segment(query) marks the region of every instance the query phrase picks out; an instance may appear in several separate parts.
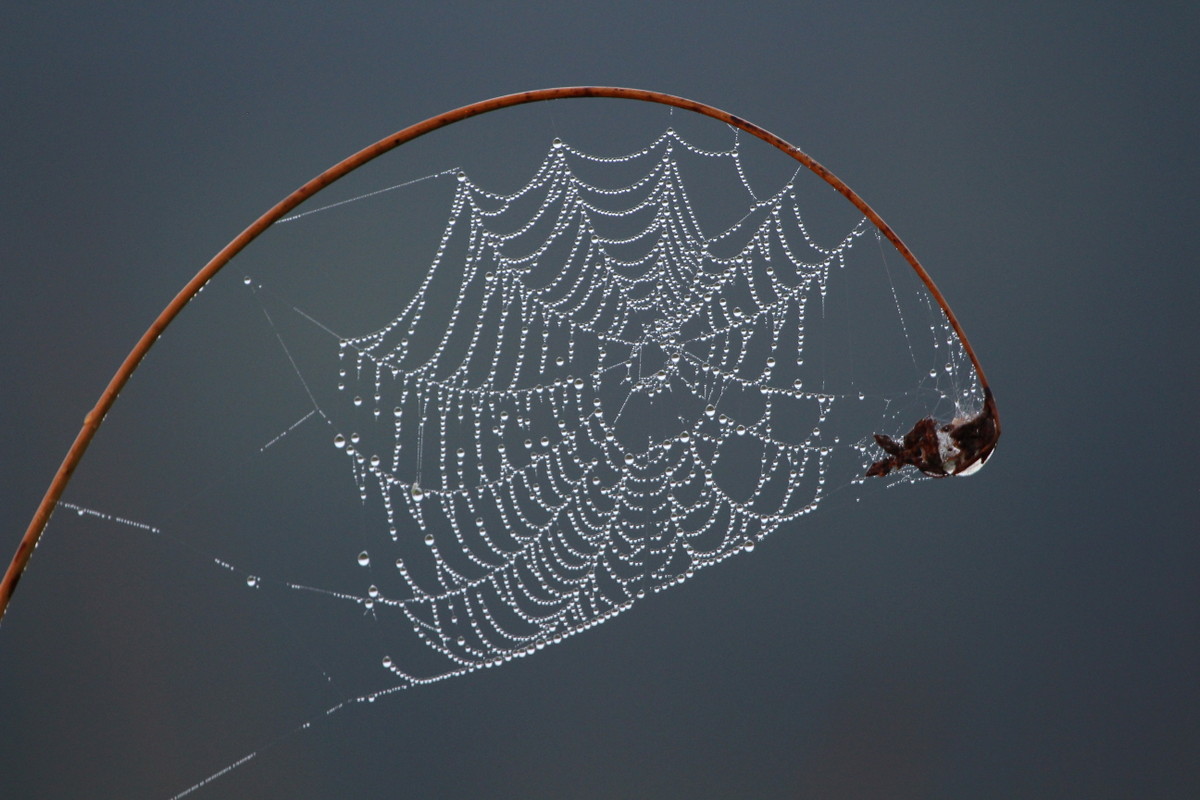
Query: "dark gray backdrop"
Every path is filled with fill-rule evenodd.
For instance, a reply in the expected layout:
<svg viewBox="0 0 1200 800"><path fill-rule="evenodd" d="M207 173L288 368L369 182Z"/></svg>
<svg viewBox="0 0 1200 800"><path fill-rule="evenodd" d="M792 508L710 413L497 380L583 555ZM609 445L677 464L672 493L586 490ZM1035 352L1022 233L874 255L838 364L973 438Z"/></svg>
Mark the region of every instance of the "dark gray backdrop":
<svg viewBox="0 0 1200 800"><path fill-rule="evenodd" d="M831 167L885 216L934 273L978 348L1000 401L1006 435L994 460L977 479L913 486L871 506L831 512L600 629L515 664L336 716L311 733L284 738L199 797L1190 797L1200 790L1200 554L1189 401L1197 385L1196 177L1197 13L1187 5L1034 3L969 10L958 4L517 4L206 4L191 11L51 3L0 11L2 122L0 429L0 528L6 561L83 417L124 354L171 295L232 235L296 185L368 141L450 107L520 89L586 83L640 86L697 98L779 132ZM167 797L327 706L321 668L306 646L254 635L287 626L267 608L225 594L212 570L158 542L52 526L0 631L0 795L7 797Z"/></svg>

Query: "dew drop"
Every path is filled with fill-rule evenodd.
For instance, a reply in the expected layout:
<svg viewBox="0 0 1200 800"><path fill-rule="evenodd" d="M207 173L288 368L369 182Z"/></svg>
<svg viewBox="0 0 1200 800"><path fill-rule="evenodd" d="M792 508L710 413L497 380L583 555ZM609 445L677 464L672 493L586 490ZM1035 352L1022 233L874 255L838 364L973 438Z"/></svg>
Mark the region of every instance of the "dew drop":
<svg viewBox="0 0 1200 800"><path fill-rule="evenodd" d="M435 540L432 533L427 533L424 537L424 543L428 546L432 546Z"/></svg>
<svg viewBox="0 0 1200 800"><path fill-rule="evenodd" d="M414 482L411 487L410 490L411 495L414 499L418 500L422 498L424 493L422 489L418 483Z"/></svg>
<svg viewBox="0 0 1200 800"><path fill-rule="evenodd" d="M393 659L389 656L385 656L382 660L382 667L390 669L393 664Z"/></svg>
<svg viewBox="0 0 1200 800"><path fill-rule="evenodd" d="M705 409L705 414L710 417L715 416L716 412L716 408L713 404L708 404Z"/></svg>
<svg viewBox="0 0 1200 800"><path fill-rule="evenodd" d="M368 552L364 550L358 555L357 559L358 565L365 567L370 564L370 558Z"/></svg>
<svg viewBox="0 0 1200 800"><path fill-rule="evenodd" d="M341 449L345 447L346 443L346 438L340 433L335 435L333 442L336 448Z"/></svg>

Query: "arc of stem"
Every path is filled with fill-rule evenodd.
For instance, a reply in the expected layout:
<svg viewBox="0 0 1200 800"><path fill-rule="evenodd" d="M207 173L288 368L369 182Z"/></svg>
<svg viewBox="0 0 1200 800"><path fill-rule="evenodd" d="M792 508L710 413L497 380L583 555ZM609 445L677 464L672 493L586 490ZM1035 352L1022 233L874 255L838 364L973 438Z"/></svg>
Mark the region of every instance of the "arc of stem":
<svg viewBox="0 0 1200 800"><path fill-rule="evenodd" d="M18 582L56 506L86 450L123 387L156 340L183 308L232 258L279 219L329 185L377 157L409 141L452 124L485 113L522 104L568 98L612 98L652 102L695 112L727 123L758 138L790 156L828 183L859 209L896 248L931 293L957 335L975 369L993 417L995 405L981 364L947 301L919 261L887 223L859 195L820 163L773 133L732 114L700 102L655 91L620 87L579 86L534 90L488 99L445 112L392 134L342 160L290 193L229 242L186 284L156 318L124 360L84 422L39 505L0 584L0 616L2 620Z"/></svg>

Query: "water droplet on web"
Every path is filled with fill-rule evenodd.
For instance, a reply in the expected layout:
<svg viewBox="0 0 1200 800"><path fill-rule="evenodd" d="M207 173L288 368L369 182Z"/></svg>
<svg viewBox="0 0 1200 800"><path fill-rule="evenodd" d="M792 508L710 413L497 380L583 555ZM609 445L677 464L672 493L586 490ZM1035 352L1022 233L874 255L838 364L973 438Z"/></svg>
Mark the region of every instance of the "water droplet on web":
<svg viewBox="0 0 1200 800"><path fill-rule="evenodd" d="M424 537L424 542L427 546L431 546L435 543L435 538L432 533L427 533Z"/></svg>
<svg viewBox="0 0 1200 800"><path fill-rule="evenodd" d="M252 588L256 588L258 586L259 580L256 576L251 575L246 577L246 585Z"/></svg>
<svg viewBox="0 0 1200 800"><path fill-rule="evenodd" d="M334 435L333 442L336 448L341 449L345 447L346 443L346 439L341 433Z"/></svg>
<svg viewBox="0 0 1200 800"><path fill-rule="evenodd" d="M368 552L364 550L358 555L357 559L357 563L361 566L365 567L370 564L370 558Z"/></svg>
<svg viewBox="0 0 1200 800"><path fill-rule="evenodd" d="M384 656L381 663L383 667L389 669L393 666L393 659L389 656Z"/></svg>

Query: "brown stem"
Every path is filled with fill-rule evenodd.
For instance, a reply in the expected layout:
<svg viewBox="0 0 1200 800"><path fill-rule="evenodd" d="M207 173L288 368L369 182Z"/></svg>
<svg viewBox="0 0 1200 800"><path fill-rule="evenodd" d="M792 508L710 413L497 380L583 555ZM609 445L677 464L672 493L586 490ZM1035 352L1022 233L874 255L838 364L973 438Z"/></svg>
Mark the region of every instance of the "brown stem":
<svg viewBox="0 0 1200 800"><path fill-rule="evenodd" d="M712 106L684 98L648 90L614 87L584 86L535 90L493 98L448 111L390 135L339 162L292 192L250 225L220 251L195 275L159 314L122 363L88 416L47 490L22 539L0 585L0 621L4 615L17 584L56 505L95 434L126 382L165 328L208 281L238 253L276 221L321 190L375 158L407 142L448 125L495 110L540 101L570 98L602 97L652 102L692 111L725 122L759 138L797 160L847 198L887 237L919 276L945 314L975 368L982 388L988 390L987 380L970 343L941 292L906 245L863 199L822 165L786 141L760 127Z"/></svg>

